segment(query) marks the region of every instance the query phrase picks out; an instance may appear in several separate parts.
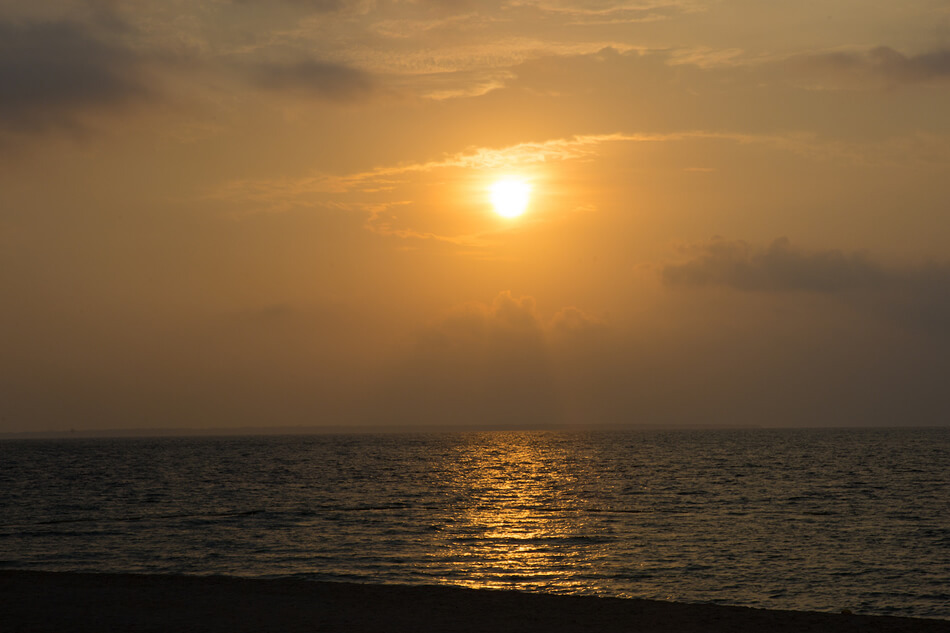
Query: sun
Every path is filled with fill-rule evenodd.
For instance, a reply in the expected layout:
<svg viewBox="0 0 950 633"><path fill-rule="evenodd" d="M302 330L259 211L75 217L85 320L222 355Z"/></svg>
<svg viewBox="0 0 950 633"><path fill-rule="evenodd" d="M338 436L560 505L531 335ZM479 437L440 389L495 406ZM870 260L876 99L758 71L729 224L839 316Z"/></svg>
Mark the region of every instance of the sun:
<svg viewBox="0 0 950 633"><path fill-rule="evenodd" d="M530 199L531 185L524 181L514 178L507 178L496 181L490 188L490 198L495 211L499 215L506 218L514 218L524 214Z"/></svg>

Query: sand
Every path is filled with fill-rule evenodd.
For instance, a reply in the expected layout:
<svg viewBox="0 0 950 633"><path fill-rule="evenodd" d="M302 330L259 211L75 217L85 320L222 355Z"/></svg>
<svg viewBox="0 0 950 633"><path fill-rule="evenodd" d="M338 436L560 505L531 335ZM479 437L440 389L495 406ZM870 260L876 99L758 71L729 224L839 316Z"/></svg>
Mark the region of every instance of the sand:
<svg viewBox="0 0 950 633"><path fill-rule="evenodd" d="M950 621L783 611L625 599L561 596L429 586L403 586L187 576L60 573L0 570L0 629L3 633L156 631L260 632L335 631L351 633L372 632L595 632L628 631L642 633L738 632L792 633L819 632L950 632Z"/></svg>

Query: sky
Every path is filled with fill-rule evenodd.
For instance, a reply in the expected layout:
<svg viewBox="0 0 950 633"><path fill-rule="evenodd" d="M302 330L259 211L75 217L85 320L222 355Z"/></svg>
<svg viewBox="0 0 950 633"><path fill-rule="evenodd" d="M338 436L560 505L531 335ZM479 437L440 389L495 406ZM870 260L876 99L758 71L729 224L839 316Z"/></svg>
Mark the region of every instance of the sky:
<svg viewBox="0 0 950 633"><path fill-rule="evenodd" d="M142 0L0 0L0 432L313 426L524 425L770 426L947 425L950 421L950 4L942 0L807 0L785 3L732 0ZM495 213L490 187L505 178L531 189L525 213L511 219Z"/></svg>

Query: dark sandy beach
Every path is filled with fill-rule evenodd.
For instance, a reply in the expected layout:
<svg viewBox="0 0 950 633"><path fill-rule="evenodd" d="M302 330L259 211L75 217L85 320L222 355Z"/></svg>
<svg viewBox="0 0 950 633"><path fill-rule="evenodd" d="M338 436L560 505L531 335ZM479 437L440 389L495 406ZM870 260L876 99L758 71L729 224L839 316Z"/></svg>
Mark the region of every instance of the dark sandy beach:
<svg viewBox="0 0 950 633"><path fill-rule="evenodd" d="M5 632L208 631L266 631L417 632L534 631L550 633L623 631L684 633L727 631L737 632L800 633L814 631L869 633L882 632L950 632L950 621L783 611L625 599L559 596L441 587L400 586L188 576L63 573L0 571L0 630Z"/></svg>

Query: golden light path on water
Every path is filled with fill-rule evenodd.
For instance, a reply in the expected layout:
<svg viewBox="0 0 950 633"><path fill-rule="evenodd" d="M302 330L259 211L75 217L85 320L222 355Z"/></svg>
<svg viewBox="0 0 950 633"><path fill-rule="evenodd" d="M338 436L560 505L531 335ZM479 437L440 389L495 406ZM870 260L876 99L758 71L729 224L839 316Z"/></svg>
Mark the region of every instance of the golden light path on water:
<svg viewBox="0 0 950 633"><path fill-rule="evenodd" d="M449 486L458 496L469 498L469 503L460 504L458 514L452 518L451 531L458 537L448 541L439 556L453 567L451 583L476 588L510 588L517 585L568 593L585 593L597 589L584 577L597 576L598 563L607 556L602 522L594 523L583 505L584 491L578 487L588 478L580 475L585 461L571 451L558 450L559 455L551 455L551 445L532 442L522 435L498 434L471 435L469 441L457 448Z"/></svg>

